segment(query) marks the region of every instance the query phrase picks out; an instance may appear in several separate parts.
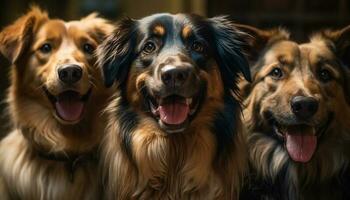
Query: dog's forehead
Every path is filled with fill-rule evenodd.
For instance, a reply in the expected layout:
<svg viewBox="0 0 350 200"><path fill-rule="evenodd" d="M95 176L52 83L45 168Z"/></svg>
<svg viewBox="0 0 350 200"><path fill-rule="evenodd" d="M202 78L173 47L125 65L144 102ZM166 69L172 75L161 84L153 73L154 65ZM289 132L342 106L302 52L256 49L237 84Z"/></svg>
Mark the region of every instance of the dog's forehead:
<svg viewBox="0 0 350 200"><path fill-rule="evenodd" d="M41 26L38 33L40 35L48 35L46 34L54 35L58 35L70 33L72 32L75 33L78 31L87 31L89 30L88 26L84 26L86 25L79 21L71 21L67 22L62 20L54 19L52 20L50 20Z"/></svg>
<svg viewBox="0 0 350 200"><path fill-rule="evenodd" d="M44 38L49 36L54 37L58 37L63 34L65 34L67 30L65 26L65 22L61 20L49 20L39 28L37 35L38 38Z"/></svg>
<svg viewBox="0 0 350 200"><path fill-rule="evenodd" d="M88 22L78 21L67 21L69 22L65 22L65 26L68 31L75 31L79 30L84 31L89 31L91 29L92 25L89 25Z"/></svg>
<svg viewBox="0 0 350 200"><path fill-rule="evenodd" d="M286 41L282 41L278 42L271 47L267 52L265 58L266 62L268 63L278 60L282 62L288 63L292 63L293 61L294 60L299 58L300 53L300 49L297 43L293 42L294 41L284 40Z"/></svg>
<svg viewBox="0 0 350 200"><path fill-rule="evenodd" d="M141 32L146 33L153 33L157 34L162 35L173 33L177 33L182 32L185 28L188 33L193 25L190 16L185 14L175 14L177 15L166 13L159 13L161 14L156 14L143 18L139 20L139 28Z"/></svg>
<svg viewBox="0 0 350 200"><path fill-rule="evenodd" d="M335 59L335 56L326 44L321 42L316 42L312 41L312 42L301 44L300 47L303 57L307 58L311 61L309 62L317 62L325 60L330 60Z"/></svg>

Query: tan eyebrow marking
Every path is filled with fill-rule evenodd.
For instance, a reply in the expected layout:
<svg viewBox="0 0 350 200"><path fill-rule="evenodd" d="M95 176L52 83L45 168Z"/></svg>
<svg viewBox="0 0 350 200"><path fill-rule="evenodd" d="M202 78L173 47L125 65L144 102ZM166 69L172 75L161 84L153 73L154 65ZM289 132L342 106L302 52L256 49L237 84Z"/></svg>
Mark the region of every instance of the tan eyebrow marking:
<svg viewBox="0 0 350 200"><path fill-rule="evenodd" d="M192 30L191 26L187 25L182 29L182 34L183 38L187 38L190 37L191 33L192 35Z"/></svg>
<svg viewBox="0 0 350 200"><path fill-rule="evenodd" d="M153 29L153 33L156 35L163 36L165 33L165 28L164 27L160 25L156 25Z"/></svg>

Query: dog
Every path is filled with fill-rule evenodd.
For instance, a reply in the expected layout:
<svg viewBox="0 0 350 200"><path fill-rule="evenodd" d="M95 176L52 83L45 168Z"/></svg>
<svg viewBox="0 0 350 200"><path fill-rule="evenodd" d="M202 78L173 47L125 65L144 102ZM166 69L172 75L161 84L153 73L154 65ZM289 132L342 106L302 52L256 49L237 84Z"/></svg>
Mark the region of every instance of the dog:
<svg viewBox="0 0 350 200"><path fill-rule="evenodd" d="M241 72L248 81L251 75L245 58L240 49L240 38L241 32L237 31L230 21L222 17L207 19L196 15L160 13L137 20L127 18L118 22L116 30L98 48L98 61L103 70L105 85L114 89L115 93L105 112L108 117L106 136L101 146L101 166L107 199L233 199L237 197L243 174L246 168L246 154L241 133L240 110L240 102L232 95L237 92L236 79Z"/></svg>
<svg viewBox="0 0 350 200"><path fill-rule="evenodd" d="M237 25L239 29L248 33L246 50L249 52L252 75L252 82L240 81L240 87L244 101L244 121L247 131L246 136L250 159L251 171L248 181L240 199L284 199L288 200L299 199L349 199L349 175L350 113L349 67L348 69L349 57L350 28L348 27L340 31L321 31L311 36L308 42L299 44L290 39L288 30L280 29L263 30L245 25Z"/></svg>
<svg viewBox="0 0 350 200"><path fill-rule="evenodd" d="M98 199L99 195L97 171L97 157L95 153L102 138L104 126L100 112L107 102L110 92L104 86L100 70L95 64L97 59L94 53L97 45L101 43L105 36L112 32L114 28L107 20L100 18L96 14L92 14L78 21L71 21L67 22L57 19L50 19L46 12L37 7L33 7L26 14L0 32L0 51L12 63L10 80L11 84L9 88L7 98L9 114L14 128L0 143L0 171L3 181L0 194L4 199Z"/></svg>

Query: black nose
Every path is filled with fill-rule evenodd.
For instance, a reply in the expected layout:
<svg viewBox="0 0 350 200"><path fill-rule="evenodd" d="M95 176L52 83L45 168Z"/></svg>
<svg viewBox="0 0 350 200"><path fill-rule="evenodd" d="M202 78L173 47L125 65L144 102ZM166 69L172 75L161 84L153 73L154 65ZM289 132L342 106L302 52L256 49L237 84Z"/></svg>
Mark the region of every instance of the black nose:
<svg viewBox="0 0 350 200"><path fill-rule="evenodd" d="M80 80L82 77L82 69L80 66L76 65L66 65L59 67L58 72L59 79L63 82L67 84L73 84Z"/></svg>
<svg viewBox="0 0 350 200"><path fill-rule="evenodd" d="M187 66L183 66L179 67L170 65L165 65L161 70L161 79L164 84L169 87L178 87L183 85L189 77L191 73L191 67Z"/></svg>
<svg viewBox="0 0 350 200"><path fill-rule="evenodd" d="M308 119L310 118L317 112L318 108L318 103L316 99L311 97L300 96L296 96L292 98L291 105L292 110L295 115L299 118L304 119Z"/></svg>

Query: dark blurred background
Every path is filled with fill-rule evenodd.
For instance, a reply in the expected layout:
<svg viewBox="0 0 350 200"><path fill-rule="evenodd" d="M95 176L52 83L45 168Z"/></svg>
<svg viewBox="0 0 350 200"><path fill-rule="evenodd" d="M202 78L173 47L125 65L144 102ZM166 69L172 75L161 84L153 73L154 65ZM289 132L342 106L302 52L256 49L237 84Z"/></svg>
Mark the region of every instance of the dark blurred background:
<svg viewBox="0 0 350 200"><path fill-rule="evenodd" d="M121 17L126 16L134 18L139 18L153 13L162 12L169 12L173 13L182 12L186 12L195 13L209 17L217 15L228 15L237 22L253 25L262 28L267 28L276 26L287 27L292 33L292 38L301 41L307 40L307 35L317 30L324 28L338 28L350 24L350 0L166 0L62 0L0 0L0 27L1 29L12 22L27 11L29 6L35 4L47 10L52 18L62 18L66 20L71 20L79 18L91 12L97 11L103 16L112 20L116 20ZM8 85L7 74L9 70L9 65L4 58L0 55L0 73L2 76L0 79L0 101L4 100L4 92ZM3 114L0 115L0 132L5 132L4 128L7 121ZM4 104L0 104L0 114L2 110Z"/></svg>

